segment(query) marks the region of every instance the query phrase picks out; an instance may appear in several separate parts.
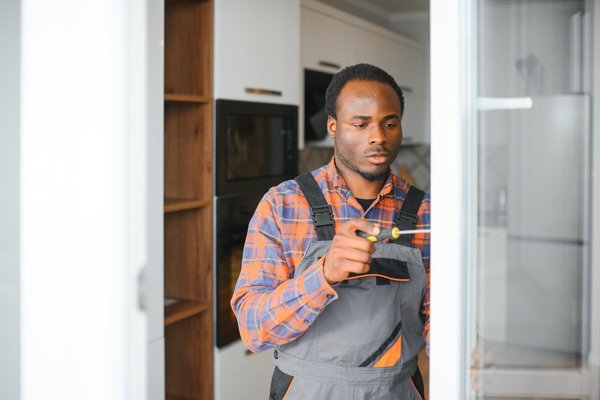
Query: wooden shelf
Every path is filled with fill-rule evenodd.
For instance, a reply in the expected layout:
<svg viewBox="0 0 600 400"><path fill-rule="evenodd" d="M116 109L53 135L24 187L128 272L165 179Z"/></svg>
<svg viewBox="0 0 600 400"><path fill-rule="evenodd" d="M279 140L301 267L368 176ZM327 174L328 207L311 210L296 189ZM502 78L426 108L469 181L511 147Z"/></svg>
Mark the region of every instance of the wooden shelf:
<svg viewBox="0 0 600 400"><path fill-rule="evenodd" d="M164 100L170 102L180 102L193 103L206 104L211 102L213 100L209 97L205 96L194 95L182 94L164 93Z"/></svg>
<svg viewBox="0 0 600 400"><path fill-rule="evenodd" d="M195 400L194 398L188 397L184 397L172 395L166 394L166 396L165 400ZM174 1L193 1L191 0L171 0Z"/></svg>
<svg viewBox="0 0 600 400"><path fill-rule="evenodd" d="M209 302L189 301L180 301L176 303L165 307L164 316L164 322L165 326L167 326L199 314L209 310L211 306Z"/></svg>
<svg viewBox="0 0 600 400"><path fill-rule="evenodd" d="M211 0L165 0L166 5L167 4L176 3L199 3L208 2Z"/></svg>
<svg viewBox="0 0 600 400"><path fill-rule="evenodd" d="M181 199L166 199L164 205L164 213L170 213L188 210L203 208L212 205L212 199L199 199L195 200Z"/></svg>
<svg viewBox="0 0 600 400"><path fill-rule="evenodd" d="M195 400L192 398L184 397L174 396L167 394L166 395L166 400ZM178 1L184 1L182 0L177 0ZM171 1L175 1L175 0L171 0Z"/></svg>
<svg viewBox="0 0 600 400"><path fill-rule="evenodd" d="M164 294L166 298L179 300L164 307L165 369L166 400L214 400L213 321L213 178L212 114L214 106L212 97L213 29L214 0L165 0L164 97Z"/></svg>

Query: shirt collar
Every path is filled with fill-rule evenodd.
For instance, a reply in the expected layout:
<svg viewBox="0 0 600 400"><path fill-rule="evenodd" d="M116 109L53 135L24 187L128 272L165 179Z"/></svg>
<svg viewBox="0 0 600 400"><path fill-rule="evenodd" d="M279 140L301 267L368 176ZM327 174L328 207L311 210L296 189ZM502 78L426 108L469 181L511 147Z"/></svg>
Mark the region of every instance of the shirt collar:
<svg viewBox="0 0 600 400"><path fill-rule="evenodd" d="M342 197L346 199L351 196L351 192L344 179L339 173L335 164L335 157L333 157L327 166L326 170L327 180L330 185L330 188L338 193ZM396 182L396 178L388 169L388 175L386 181L383 186L378 195L382 197L389 195L393 192L393 188Z"/></svg>

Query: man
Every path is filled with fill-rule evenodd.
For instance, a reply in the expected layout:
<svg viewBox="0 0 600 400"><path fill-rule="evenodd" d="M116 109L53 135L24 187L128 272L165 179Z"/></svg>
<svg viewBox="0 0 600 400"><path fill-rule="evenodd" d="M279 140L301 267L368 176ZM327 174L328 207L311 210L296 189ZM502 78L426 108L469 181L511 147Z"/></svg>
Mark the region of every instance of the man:
<svg viewBox="0 0 600 400"><path fill-rule="evenodd" d="M379 68L366 64L359 64L344 69L334 76L326 92L327 128L335 143L334 157L330 164L270 189L261 201L250 223L243 256L242 269L231 304L237 317L243 342L254 352L274 347L275 370L271 386L270 398L276 400L341 399L419 399L423 394L417 366L417 353L423 347L429 331L429 236L424 233L402 235L392 243L373 243L357 234L377 235L385 228L396 226L402 230L429 229L429 196L390 173L389 166L399 152L402 136L401 120L404 108L403 93L392 77Z"/></svg>

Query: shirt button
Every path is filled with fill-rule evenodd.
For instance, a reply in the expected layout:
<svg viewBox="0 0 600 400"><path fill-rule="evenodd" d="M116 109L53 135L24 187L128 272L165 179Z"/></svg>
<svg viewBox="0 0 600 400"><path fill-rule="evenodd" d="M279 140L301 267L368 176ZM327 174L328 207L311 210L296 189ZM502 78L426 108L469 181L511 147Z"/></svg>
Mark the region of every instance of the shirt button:
<svg viewBox="0 0 600 400"><path fill-rule="evenodd" d="M327 294L327 299L332 299L334 296L331 294Z"/></svg>
<svg viewBox="0 0 600 400"><path fill-rule="evenodd" d="M309 322L306 318L304 321L305 324L309 324Z"/></svg>

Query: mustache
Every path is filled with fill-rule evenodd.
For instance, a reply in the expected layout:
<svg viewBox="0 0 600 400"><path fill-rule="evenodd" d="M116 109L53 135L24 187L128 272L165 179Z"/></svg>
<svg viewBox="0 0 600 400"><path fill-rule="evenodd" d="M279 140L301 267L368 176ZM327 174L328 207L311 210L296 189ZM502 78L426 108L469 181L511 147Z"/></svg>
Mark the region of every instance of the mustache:
<svg viewBox="0 0 600 400"><path fill-rule="evenodd" d="M365 152L365 156L374 156L381 155L390 156L391 154L391 152L385 148L383 147L377 147L375 148L371 148Z"/></svg>

